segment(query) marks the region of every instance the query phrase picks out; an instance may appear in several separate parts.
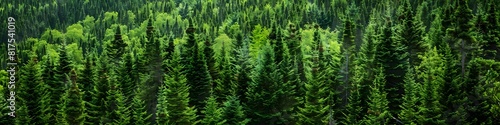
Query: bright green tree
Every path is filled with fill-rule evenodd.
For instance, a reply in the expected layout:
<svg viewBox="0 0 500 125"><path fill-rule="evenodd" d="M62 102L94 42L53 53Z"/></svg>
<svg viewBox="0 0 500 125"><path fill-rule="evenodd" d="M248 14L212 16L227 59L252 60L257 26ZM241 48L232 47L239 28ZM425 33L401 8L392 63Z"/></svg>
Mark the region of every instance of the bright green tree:
<svg viewBox="0 0 500 125"><path fill-rule="evenodd" d="M204 114L204 118L200 121L201 124L210 125L221 125L225 124L226 120L224 119L222 119L222 109L220 108L214 95L212 94L208 99L205 107L203 111L200 111Z"/></svg>
<svg viewBox="0 0 500 125"><path fill-rule="evenodd" d="M405 79L404 88L405 92L403 96L403 102L401 106L401 111L399 115L398 115L403 123L408 124L414 125L418 123L416 121L420 114L416 111L419 111L418 106L419 108L420 99L419 92L421 92L421 85L417 83L415 79L416 77L415 72L413 68L410 68L407 73L406 72Z"/></svg>
<svg viewBox="0 0 500 125"><path fill-rule="evenodd" d="M190 99L190 87L187 83L186 75L182 73L183 67L181 63L181 59L179 47L177 46L172 60L169 61L169 73L165 75L165 83L160 90L159 94L157 117L157 124L168 124L191 125L197 123L196 119L197 119L196 111L195 107L189 105Z"/></svg>
<svg viewBox="0 0 500 125"><path fill-rule="evenodd" d="M417 67L417 71L418 79L422 79L422 89L419 95L421 98L419 109L417 112L421 113L417 119L417 124L446 124L442 114L443 110L443 106L440 102L442 97L441 92L443 88L442 88L445 83L444 76L444 69L445 65L444 64L443 57L438 53L436 47L427 52L424 56L420 56L423 62Z"/></svg>
<svg viewBox="0 0 500 125"><path fill-rule="evenodd" d="M273 60L274 56L273 50L268 43L266 46L263 46L258 59L257 60L256 65L252 73L253 75L251 76L252 80L249 84L248 89L246 96L249 102L254 104L246 104L249 112L248 117L252 119L249 124L272 124L278 122L279 118L279 113L282 111L277 111L272 109L278 108L277 101L280 96L274 94L280 91L278 84L281 83L280 79L281 77Z"/></svg>
<svg viewBox="0 0 500 125"><path fill-rule="evenodd" d="M378 124L382 125L384 124L388 124L390 117L392 117L391 114L388 109L388 105L389 103L387 99L387 94L384 90L385 83L386 85L384 70L383 68L379 68L378 70L372 86L370 86L371 90L370 89L370 94L367 113L363 121L366 124Z"/></svg>
<svg viewBox="0 0 500 125"><path fill-rule="evenodd" d="M141 88L136 88L134 92L134 95L132 99L131 108L132 113L131 114L130 124L141 125L148 125L149 123L148 121L151 116L152 116L151 114L147 114L147 112L144 99L142 99L142 97L144 90Z"/></svg>

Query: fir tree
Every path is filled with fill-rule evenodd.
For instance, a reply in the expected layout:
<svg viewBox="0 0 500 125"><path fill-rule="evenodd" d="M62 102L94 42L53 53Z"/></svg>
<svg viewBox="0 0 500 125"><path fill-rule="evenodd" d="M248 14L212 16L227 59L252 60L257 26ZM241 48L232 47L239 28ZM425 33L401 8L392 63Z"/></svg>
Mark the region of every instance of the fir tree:
<svg viewBox="0 0 500 125"><path fill-rule="evenodd" d="M216 98L213 95L208 98L208 99L205 107L203 111L200 111L204 114L204 118L203 118L200 123L202 124L209 125L221 125L225 124L226 120L224 119L222 119L222 110L223 109L219 108Z"/></svg>
<svg viewBox="0 0 500 125"><path fill-rule="evenodd" d="M421 92L420 87L421 89L420 84L417 84L416 80L413 78L416 78L413 68L410 68L406 74L405 77L404 89L405 91L403 98L403 102L401 106L401 111L399 115L398 115L403 123L408 124L413 124L411 125L417 124L417 121L416 121L420 114L416 111L420 110L418 109L420 101L419 91L420 92Z"/></svg>
<svg viewBox="0 0 500 125"><path fill-rule="evenodd" d="M384 124L388 124L388 121L391 116L391 114L388 110L388 105L389 103L387 99L387 94L384 90L383 88L385 83L386 83L385 79L385 75L383 69L384 68L379 68L376 77L375 77L373 86L371 86L369 101L369 107L367 111L367 114L363 122L366 124L379 124L383 125Z"/></svg>
<svg viewBox="0 0 500 125"><path fill-rule="evenodd" d="M397 26L398 30L396 35L396 41L398 41L402 43L406 49L406 51L408 54L407 58L411 66L418 66L418 65L420 61L417 55L421 55L424 51L425 53L425 45L422 38L424 31L422 30L425 30L422 23L421 18L422 15L419 15L413 11L412 10L412 6L409 0L405 0L401 3L404 4L400 6L399 11L398 18L399 18Z"/></svg>
<svg viewBox="0 0 500 125"><path fill-rule="evenodd" d="M131 109L132 111L131 115L130 124L139 125L148 125L148 120L151 116L151 114L147 114L146 105L145 107L145 102L142 98L142 97L144 90L143 90L140 88L136 88L134 95L132 99Z"/></svg>
<svg viewBox="0 0 500 125"><path fill-rule="evenodd" d="M26 108L28 117L31 118L31 122L35 124L42 124L46 122L47 118L42 115L49 115L47 109L50 104L46 103L46 101L50 101L47 94L48 90L48 87L46 87L41 76L40 68L40 64L38 63L36 55L33 53L30 54L31 59L27 63L21 70L19 75L20 77L19 83L16 85L17 89L16 93L21 103L19 103L26 106Z"/></svg>
<svg viewBox="0 0 500 125"><path fill-rule="evenodd" d="M121 86L118 81L116 72L117 68L112 68L110 69L109 80L108 84L109 90L108 89L107 92L106 102L104 106L106 108L105 117L106 115L104 122L107 124L115 124L119 125L128 124L130 119L130 117L129 106L125 106L125 98L122 92L121 87Z"/></svg>
<svg viewBox="0 0 500 125"><path fill-rule="evenodd" d="M20 104L18 109L16 109L16 114L15 125L26 125L33 124L32 120L29 115L28 113L29 111L26 105L25 105L21 103L16 103L19 104Z"/></svg>
<svg viewBox="0 0 500 125"><path fill-rule="evenodd" d="M88 114L89 118L87 123L96 124L101 124L103 120L105 112L108 109L104 106L107 100L106 98L108 97L107 91L109 90L108 81L108 73L109 67L107 63L107 61L104 57L100 57L102 58L99 58L99 64L97 74L96 73L97 81L93 86L93 88L91 92L92 100L89 105Z"/></svg>
<svg viewBox="0 0 500 125"><path fill-rule="evenodd" d="M248 101L254 103L251 105L249 104L247 105L248 111L252 111L248 115L251 120L250 124L273 124L279 121L278 115L281 111L272 110L276 108L279 95L275 95L275 93L280 91L278 85L280 78L278 71L273 59L274 58L274 54L271 47L268 45L263 47L258 58L258 62L253 71L252 81L249 83L248 90L246 94Z"/></svg>
<svg viewBox="0 0 500 125"><path fill-rule="evenodd" d="M157 124L170 124L189 125L196 124L196 117L197 119L196 110L193 106L189 106L190 98L189 99L190 93L189 94L190 86L188 86L186 76L182 72L183 66L181 63L180 51L178 47L176 47L175 54L174 53L173 58L169 63L169 73L165 75L165 85L161 89L159 95L158 107L157 116Z"/></svg>
<svg viewBox="0 0 500 125"><path fill-rule="evenodd" d="M250 81L251 81L250 75L251 74L247 72L250 71L252 67L249 61L250 57L249 44L249 39L248 41L247 39L242 41L242 43L241 47L237 48L237 55L233 59L237 60L236 61L234 71L235 69L235 74L234 74L237 87L237 94L242 105L245 105L247 101L246 95L247 87Z"/></svg>
<svg viewBox="0 0 500 125"><path fill-rule="evenodd" d="M125 51L127 44L123 41L121 33L120 26L117 26L115 33L114 40L113 40L108 44L106 48L108 58L109 57L111 61L111 62L117 64L123 55L123 54L127 53Z"/></svg>
<svg viewBox="0 0 500 125"><path fill-rule="evenodd" d="M209 73L205 59L205 54L201 53L197 42L195 38L195 29L191 23L190 26L186 31L188 36L187 43L187 51L184 59L185 59L183 64L186 64L185 68L187 83L190 87L189 92L189 96L191 100L190 102L190 106L194 106L199 109L205 106L205 101L209 94L211 83L212 83L210 74Z"/></svg>
<svg viewBox="0 0 500 125"><path fill-rule="evenodd" d="M68 89L63 98L64 102L64 110L63 108L65 121L70 125L83 125L85 120L84 115L85 106L82 97L81 91L76 80L77 80L77 76L76 71L72 70L70 75L71 75L69 81L71 85L70 89Z"/></svg>
<svg viewBox="0 0 500 125"><path fill-rule="evenodd" d="M442 89L444 82L444 64L441 55L437 53L437 49L433 47L433 49L427 52L425 56L421 56L422 61L421 65L417 67L418 78L422 80L422 91L419 95L422 99L420 103L422 104L417 112L421 113L417 119L418 124L445 124L442 113L443 109L443 105L440 102L441 98L441 94L439 93Z"/></svg>
<svg viewBox="0 0 500 125"><path fill-rule="evenodd" d="M227 121L225 123L228 125L245 125L251 120L246 117L243 107L240 103L240 102L236 96L228 96L226 100L223 104L222 111L222 119Z"/></svg>
<svg viewBox="0 0 500 125"><path fill-rule="evenodd" d="M57 100L52 93L53 93L59 88L52 88L55 87L57 82L54 77L55 73L54 71L55 67L54 64L52 61L50 56L45 56L45 61L43 61L42 70L42 78L44 83L48 88L49 89L45 91L48 92L49 97L48 102L49 103L47 108L51 109L48 113L44 113L47 119L46 123L54 123L54 119L56 115L54 109L57 109L56 101L54 100Z"/></svg>
<svg viewBox="0 0 500 125"><path fill-rule="evenodd" d="M125 101L124 99L126 105L130 105L132 103L132 99L134 96L134 91L137 86L135 82L134 84L134 78L136 74L133 70L134 66L135 66L133 61L132 58L132 53L125 53L123 60L121 65L119 74L120 74L119 80L121 85L122 89L121 89L124 96Z"/></svg>

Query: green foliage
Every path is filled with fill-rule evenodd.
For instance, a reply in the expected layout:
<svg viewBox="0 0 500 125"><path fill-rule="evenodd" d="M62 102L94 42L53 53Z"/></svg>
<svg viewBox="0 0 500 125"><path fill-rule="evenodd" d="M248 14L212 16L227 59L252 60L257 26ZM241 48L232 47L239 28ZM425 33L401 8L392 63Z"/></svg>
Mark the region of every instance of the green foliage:
<svg viewBox="0 0 500 125"><path fill-rule="evenodd" d="M136 88L134 95L132 99L131 109L132 111L131 115L130 124L135 124L140 125L138 124L144 125L148 125L148 121L147 121L152 115L147 113L147 112L144 99L142 99L142 97L144 92L145 91L140 88ZM158 111L160 111L159 109Z"/></svg>
<svg viewBox="0 0 500 125"><path fill-rule="evenodd" d="M63 97L64 102L64 106L63 108L65 121L68 122L65 124L74 125L83 125L84 123L84 116L85 104L82 98L81 90L79 89L78 85L77 81L76 83L77 76L74 70L72 70L69 82L70 82L71 87L68 89ZM51 123L46 123L49 124Z"/></svg>
<svg viewBox="0 0 500 125"><path fill-rule="evenodd" d="M205 107L203 111L200 111L204 114L204 118L200 121L201 124L210 125L221 125L225 124L226 120L222 119L222 110L223 109L219 108L216 98L213 95L208 98L208 99Z"/></svg>
<svg viewBox="0 0 500 125"><path fill-rule="evenodd" d="M251 120L247 118L244 110L242 105L240 103L239 99L235 96L228 96L226 100L223 104L222 111L222 119L226 121L225 123L229 125L245 125Z"/></svg>
<svg viewBox="0 0 500 125"><path fill-rule="evenodd" d="M163 107L159 107L157 120L157 124L173 124L188 125L197 124L196 120L197 116L195 107L189 105L190 100L189 95L190 97L190 87L187 83L186 75L182 74L183 65L181 65L181 59L179 51L179 47L176 47L176 50L172 60L169 63L169 73L165 75L165 83L160 90L159 97L159 105ZM166 119L160 119L164 117Z"/></svg>
<svg viewBox="0 0 500 125"><path fill-rule="evenodd" d="M369 104L368 102L369 107L367 111L367 115L365 117L363 121L366 124L388 124L388 121L390 117L392 117L389 111L388 112L388 107L389 103L387 99L387 94L384 90L383 88L386 83L385 78L384 70L383 68L379 68L377 72L377 74L374 80L373 86L370 86L371 90L370 91Z"/></svg>
<svg viewBox="0 0 500 125"><path fill-rule="evenodd" d="M419 111L418 107L421 100L419 94L420 91L421 93L421 85L416 82L415 78L416 78L415 72L411 67L406 74L405 77L404 89L405 91L403 98L403 102L401 106L401 111L399 115L399 116L403 123L408 124L416 124L417 122L417 118L419 117L419 113L416 111Z"/></svg>
<svg viewBox="0 0 500 125"><path fill-rule="evenodd" d="M422 114L417 118L417 124L444 124L444 119L442 114L443 106L440 102L442 96L439 92L443 90L443 86L445 83L444 76L444 63L441 55L437 53L437 49L435 47L426 53L425 56L420 56L422 63L417 68L418 79L422 79L422 89L419 96L422 98L419 108L418 112Z"/></svg>

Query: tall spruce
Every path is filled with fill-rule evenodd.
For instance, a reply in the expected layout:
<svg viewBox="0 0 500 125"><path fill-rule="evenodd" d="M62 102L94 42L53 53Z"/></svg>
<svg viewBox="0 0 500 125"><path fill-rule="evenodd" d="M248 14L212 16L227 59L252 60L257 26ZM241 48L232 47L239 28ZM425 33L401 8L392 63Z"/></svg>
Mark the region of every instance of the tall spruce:
<svg viewBox="0 0 500 125"><path fill-rule="evenodd" d="M69 80L71 87L68 89L63 97L64 103L63 112L64 110L64 117L67 125L82 125L84 124L85 116L85 111L84 113L85 107L85 103L82 97L82 94L77 82L77 77L76 71L72 70L70 73Z"/></svg>
<svg viewBox="0 0 500 125"><path fill-rule="evenodd" d="M248 89L246 95L248 102L252 102L254 104L246 104L249 112L248 116L251 120L249 124L276 124L279 120L279 113L282 111L274 110L278 108L277 101L280 96L275 94L280 91L279 84L281 83L280 79L280 75L274 62L274 54L271 47L268 42L267 46L263 46L260 53L257 64L252 72L252 80L249 84Z"/></svg>
<svg viewBox="0 0 500 125"><path fill-rule="evenodd" d="M417 118L417 124L445 124L445 120L442 113L443 109L443 105L440 102L442 95L438 92L441 92L443 88L442 88L445 82L444 77L444 64L443 57L438 53L436 47L427 52L424 56L420 56L423 62L417 68L418 79L422 79L422 89L419 95L422 98L420 104L418 112L422 114Z"/></svg>
<svg viewBox="0 0 500 125"><path fill-rule="evenodd" d="M125 95L123 95L122 90L121 84L118 81L117 67L111 67L109 71L108 84L108 88L110 88L106 91L106 95L107 95L104 107L106 108L105 111L105 117L103 122L106 124L114 124L118 125L129 124L130 120L130 114L129 105L125 105Z"/></svg>
<svg viewBox="0 0 500 125"><path fill-rule="evenodd" d="M417 124L417 119L420 114L416 111L420 111L419 110L420 97L419 92L421 92L421 84L418 84L416 80L415 79L416 77L415 72L413 68L409 68L405 76L405 80L404 87L405 92L403 98L402 97L403 102L401 106L401 111L399 115L398 115L403 123L406 124L413 124L411 125Z"/></svg>
<svg viewBox="0 0 500 125"><path fill-rule="evenodd" d="M219 108L219 103L217 103L217 101L216 97L212 94L211 95L208 99L205 107L203 111L200 111L204 114L204 118L200 121L201 124L208 125L221 125L225 124L226 120L222 118L222 110L223 109Z"/></svg>
<svg viewBox="0 0 500 125"><path fill-rule="evenodd" d="M162 125L167 124L192 125L197 123L197 119L196 110L194 106L189 106L190 98L190 87L187 83L188 80L186 76L182 71L184 66L181 61L181 59L179 47L176 47L176 50L173 56L173 59L169 61L169 73L165 75L165 84L161 88L159 94L157 117L157 123Z"/></svg>
<svg viewBox="0 0 500 125"><path fill-rule="evenodd" d="M414 11L411 4L409 0L404 0L399 8L398 18L396 26L397 30L395 36L395 41L401 42L401 43L405 48L408 55L405 59L407 59L409 63L412 67L417 66L421 60L417 57L425 51L425 46L423 38L425 27L423 27L423 23L421 20L422 15Z"/></svg>
<svg viewBox="0 0 500 125"><path fill-rule="evenodd" d="M191 23L187 29L186 33L188 37L186 47L187 51L186 51L183 59L185 59L183 64L187 65L182 68L185 68L187 83L190 87L189 92L189 98L193 100L190 101L190 106L195 106L198 110L205 106L205 101L209 94L210 88L212 81L207 66L204 53L200 52L200 48L198 43L195 38L195 29ZM202 112L198 112L199 115Z"/></svg>
<svg viewBox="0 0 500 125"><path fill-rule="evenodd" d="M120 27L121 26L117 26L114 37L114 41L113 39L106 47L107 55L110 59L111 62L115 64L119 64L118 63L121 59L124 53L125 55L125 49L127 45L124 41L123 41L121 32Z"/></svg>
<svg viewBox="0 0 500 125"><path fill-rule="evenodd" d="M226 100L223 104L222 111L222 119L227 121L225 123L229 125L245 125L251 120L247 118L246 113L237 96L231 95L232 96L228 96Z"/></svg>
<svg viewBox="0 0 500 125"><path fill-rule="evenodd" d="M136 88L134 91L134 95L132 99L131 108L131 115L130 124L139 125L149 125L150 121L149 123L148 121L151 116L151 114L147 114L147 111L144 99L142 98L144 94L142 93L146 92L144 90L140 88Z"/></svg>
<svg viewBox="0 0 500 125"><path fill-rule="evenodd" d="M378 68L376 72L377 75L376 75L372 86L370 86L371 90L370 89L370 94L368 106L367 114L364 119L364 124L381 124L381 125L390 123L388 119L392 117L388 107L389 103L387 99L387 94L384 89L385 83L386 85L384 70L383 68Z"/></svg>
<svg viewBox="0 0 500 125"><path fill-rule="evenodd" d="M30 54L31 59L27 63L26 65L22 67L19 76L20 78L17 84L15 89L17 89L15 93L20 100L15 102L20 102L21 105L25 105L27 110L26 115L31 119L31 123L36 124L42 124L48 122L45 120L49 120L43 115L49 115L47 109L50 104L45 102L51 100L46 96L49 96L47 92L49 88L45 85L41 76L41 70L40 65L34 52Z"/></svg>
<svg viewBox="0 0 500 125"><path fill-rule="evenodd" d="M108 109L105 107L108 95L107 91L109 90L108 81L108 71L110 68L108 62L104 56L99 57L98 66L98 70L96 75L95 76L97 81L93 86L93 88L91 92L90 92L92 100L89 104L88 114L86 114L90 117L88 117L87 123L96 124L104 124L103 120L105 117L105 111Z"/></svg>

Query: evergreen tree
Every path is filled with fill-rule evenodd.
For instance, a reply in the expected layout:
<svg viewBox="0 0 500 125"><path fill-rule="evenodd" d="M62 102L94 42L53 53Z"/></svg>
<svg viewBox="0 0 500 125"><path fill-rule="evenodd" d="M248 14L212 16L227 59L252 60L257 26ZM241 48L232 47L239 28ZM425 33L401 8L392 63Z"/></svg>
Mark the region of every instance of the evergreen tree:
<svg viewBox="0 0 500 125"><path fill-rule="evenodd" d="M120 26L117 26L115 33L114 40L111 41L106 47L107 55L110 59L112 63L117 64L118 64L119 60L121 60L121 58L126 52L125 53L125 49L127 45L124 41L123 41L121 33Z"/></svg>
<svg viewBox="0 0 500 125"><path fill-rule="evenodd" d="M411 125L417 124L417 121L416 121L420 114L416 111L419 111L418 106L419 108L420 99L419 92L421 92L420 88L421 88L420 84L417 84L416 80L413 78L416 78L413 68L410 68L406 74L405 77L404 89L405 91L403 98L403 102L401 106L401 111L399 115L400 118L403 123L408 124L413 124Z"/></svg>
<svg viewBox="0 0 500 125"><path fill-rule="evenodd" d="M29 111L26 105L25 105L21 103L16 103L19 104L20 104L18 109L16 109L16 114L15 125L24 125L33 124L32 120L29 115L28 113Z"/></svg>
<svg viewBox="0 0 500 125"><path fill-rule="evenodd" d="M165 85L161 89L159 95L158 107L157 116L157 124L170 124L189 125L196 124L196 117L197 119L196 110L193 106L189 106L190 98L189 99L190 93L189 94L190 87L187 83L186 76L182 73L183 65L181 64L181 60L179 47L177 46L172 60L169 61L169 73L165 75Z"/></svg>
<svg viewBox="0 0 500 125"><path fill-rule="evenodd" d="M385 77L386 82L384 91L387 92L387 98L389 102L389 111L393 114L399 114L400 110L401 110L399 106L402 104L402 95L404 91L403 85L404 81L404 75L406 72L406 68L408 65L406 58L407 53L405 52L406 48L401 44L403 43L393 40L394 32L392 22L389 20L385 20L387 21L385 25L381 27L381 33L379 37L379 42L377 46L377 52L375 57L376 59L377 65L382 65L386 79Z"/></svg>
<svg viewBox="0 0 500 125"><path fill-rule="evenodd" d="M226 120L224 119L222 119L222 110L223 109L219 108L216 98L212 94L208 99L205 107L203 111L200 111L204 114L204 118L203 118L200 123L202 124L209 125L221 125L225 124Z"/></svg>
<svg viewBox="0 0 500 125"><path fill-rule="evenodd" d="M307 74L308 81L305 85L305 95L304 99L305 103L302 107L299 107L299 111L297 115L298 119L298 124L328 124L328 115L330 107L327 102L329 99L329 94L327 90L327 86L324 82L324 78L323 78L326 74L323 72L325 67L320 66L321 63L319 57L321 55L319 50L316 51L312 58L311 65L311 73ZM321 43L317 48L321 48Z"/></svg>
<svg viewBox="0 0 500 125"><path fill-rule="evenodd" d="M427 52L425 56L421 56L422 61L421 65L417 67L418 78L422 80L422 90L419 95L422 99L420 103L419 109L417 112L421 113L417 119L417 124L444 124L445 122L442 114L443 106L440 102L442 97L440 93L439 93L442 89L444 82L444 64L441 55L437 53L437 49L433 47L433 49Z"/></svg>
<svg viewBox="0 0 500 125"><path fill-rule="evenodd" d="M404 4L400 6L399 10L398 19L399 17L398 24L395 26L398 28L395 40L401 42L404 47L405 47L408 54L409 55L405 57L408 59L409 63L412 67L414 66L418 66L418 65L420 61L417 55L421 55L424 51L425 53L425 47L426 49L422 36L424 35L424 31L423 23L421 20L421 15L418 14L413 11L412 10L412 6L409 0L405 0L401 3Z"/></svg>
<svg viewBox="0 0 500 125"><path fill-rule="evenodd" d="M222 119L227 121L225 123L228 125L245 125L251 120L246 117L243 107L240 103L240 102L236 96L228 96L226 100L223 104L222 111Z"/></svg>
<svg viewBox="0 0 500 125"><path fill-rule="evenodd" d="M130 124L139 125L148 125L148 120L151 116L151 114L147 114L147 112L145 102L143 98L142 100L142 96L144 92L144 90L140 88L136 88L134 92L134 95L132 99L131 109L132 111L131 115Z"/></svg>
<svg viewBox="0 0 500 125"><path fill-rule="evenodd" d="M130 105L132 103L132 99L134 96L134 91L137 86L135 82L134 84L134 78L136 74L133 70L135 65L132 59L132 53L125 53L125 54L122 61L119 74L120 74L119 80L122 88L121 89L124 96L125 102L126 105Z"/></svg>
<svg viewBox="0 0 500 125"><path fill-rule="evenodd" d="M350 70L354 67L353 63L355 58L355 52L354 50L356 46L354 40L355 40L354 31L355 27L353 22L351 19L353 18L346 18L343 23L342 40L342 44L341 53L343 54L341 58L342 63L340 75L340 79L343 85L342 86L343 90L342 94L345 95L342 102L346 102L349 94L349 87L351 86L351 82L354 80L350 77L352 77L354 73L354 72Z"/></svg>
<svg viewBox="0 0 500 125"><path fill-rule="evenodd" d="M21 104L26 106L27 114L30 119L31 117L31 122L35 124L41 124L45 123L47 119L44 115L50 115L48 110L50 104L46 102L51 100L47 97L49 96L47 92L49 88L45 85L41 76L40 65L37 60L35 53L30 54L31 58L26 65L22 67L19 75L20 77L19 82L16 86L17 92L16 94L20 101L15 100Z"/></svg>
<svg viewBox="0 0 500 125"><path fill-rule="evenodd" d="M42 77L44 84L48 87L48 91L47 89L46 92L49 96L47 100L49 104L48 105L44 105L49 109L50 109L48 113L43 113L45 118L47 118L46 122L44 123L53 123L55 122L54 119L56 115L54 109L57 109L55 102L57 102L54 100L57 100L52 93L54 93L57 88L52 88L55 86L56 86L57 81L56 81L54 76L55 74L54 70L55 68L54 64L52 61L50 56L45 56L45 58L42 65Z"/></svg>
<svg viewBox="0 0 500 125"><path fill-rule="evenodd" d="M104 112L108 109L105 107L108 95L107 92L109 90L108 81L108 75L109 65L107 62L106 58L100 56L99 61L98 70L96 75L97 79L90 94L91 94L92 101L90 102L88 112L88 116L89 118L87 123L96 124L101 124L105 116L104 114L107 114Z"/></svg>
<svg viewBox="0 0 500 125"><path fill-rule="evenodd" d="M109 90L107 90L106 95L107 93L106 101L104 106L106 109L104 122L107 124L116 124L118 125L129 124L130 120L130 115L129 106L125 104L125 98L123 94L121 89L121 85L118 81L117 77L116 68L110 68L108 83Z"/></svg>
<svg viewBox="0 0 500 125"><path fill-rule="evenodd" d="M279 119L279 115L280 111L273 110L276 108L279 95L275 95L275 93L280 92L278 84L281 83L279 74L276 66L273 59L274 58L274 54L271 47L267 44L268 45L263 47L260 53L257 64L254 69L252 73L252 80L249 84L248 89L246 95L248 102L252 102L254 104L248 104L247 106L249 113L248 115L251 120L249 124L275 124Z"/></svg>
<svg viewBox="0 0 500 125"><path fill-rule="evenodd" d="M184 55L185 59L183 64L185 64L185 68L187 83L190 87L189 92L189 96L191 100L190 102L190 106L194 106L199 109L205 106L205 101L209 94L211 83L212 83L210 74L209 73L205 59L205 54L201 53L197 42L195 38L195 29L191 23L189 27L186 31L188 36L187 43L187 47L186 55Z"/></svg>
<svg viewBox="0 0 500 125"><path fill-rule="evenodd" d="M391 116L391 114L388 110L388 105L389 103L387 99L387 94L384 90L384 84L386 84L384 70L383 72L383 68L379 68L376 76L374 80L373 86L371 86L369 101L369 106L367 111L367 115L366 115L364 120L365 124L379 124L383 125L384 124L388 124L388 121Z"/></svg>
<svg viewBox="0 0 500 125"><path fill-rule="evenodd" d="M484 53L483 57L487 59L494 59L498 61L500 60L500 31L496 30L500 28L500 24L498 21L498 9L496 4L493 0L489 0L488 3L487 12L484 19L478 19L478 20L484 21L484 27L482 30L486 32L482 32L484 36L484 43L482 43L482 49Z"/></svg>
<svg viewBox="0 0 500 125"><path fill-rule="evenodd" d="M236 80L235 80L237 84L235 85L238 85L237 94L242 105L245 105L247 102L246 94L248 85L251 80L249 71L253 68L252 67L249 61L250 57L249 44L249 40L247 39L242 41L242 43L241 47L237 47L236 49L237 53L236 57L232 58L236 60L234 64L235 68L234 67L235 73L234 75Z"/></svg>
<svg viewBox="0 0 500 125"><path fill-rule="evenodd" d="M71 87L67 91L63 97L64 103L64 110L63 108L65 121L70 125L83 125L85 120L84 115L85 117L84 109L85 111L85 105L83 100L82 97L81 91L78 86L77 80L77 76L76 71L72 70L70 76Z"/></svg>

